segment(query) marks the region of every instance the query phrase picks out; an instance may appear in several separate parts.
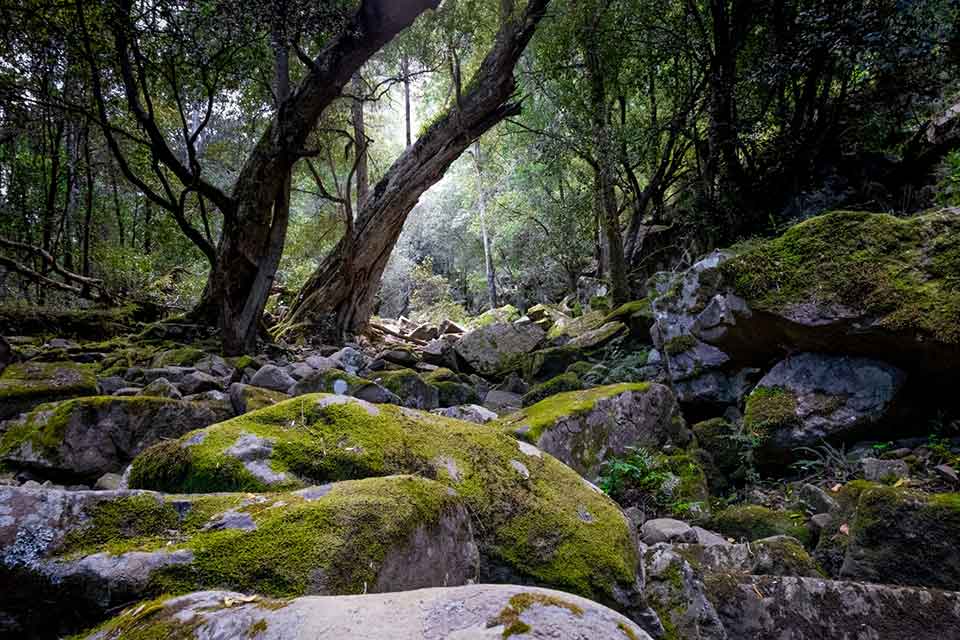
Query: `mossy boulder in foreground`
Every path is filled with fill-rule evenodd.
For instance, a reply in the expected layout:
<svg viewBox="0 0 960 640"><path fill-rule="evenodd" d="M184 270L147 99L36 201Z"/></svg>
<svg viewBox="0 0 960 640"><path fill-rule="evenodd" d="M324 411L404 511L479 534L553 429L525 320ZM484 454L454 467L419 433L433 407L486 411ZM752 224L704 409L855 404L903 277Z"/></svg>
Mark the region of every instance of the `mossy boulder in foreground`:
<svg viewBox="0 0 960 640"><path fill-rule="evenodd" d="M13 467L39 470L68 480L91 481L107 472L120 472L140 451L162 439L178 437L187 431L226 419L233 413L226 403L190 401L144 396L134 397L90 396L39 406L19 420L9 422L0 439L0 460Z"/></svg>
<svg viewBox="0 0 960 640"><path fill-rule="evenodd" d="M612 640L649 640L650 636L628 619L596 603L570 594L533 587L506 585L473 585L458 587L429 589L385 595L361 595L330 597L308 597L286 600L251 598L239 593L207 591L174 598L162 598L128 610L84 637L88 640L142 640L147 638L200 637L210 640L233 640L237 638L256 638L260 640L314 640L321 629L323 638L359 640L449 640L456 638L550 638L554 640L579 640L585 638Z"/></svg>
<svg viewBox="0 0 960 640"><path fill-rule="evenodd" d="M631 613L637 613L639 582L635 541L627 521L614 503L552 457L496 428L458 421L390 405L374 405L352 398L319 394L296 398L189 434L148 449L134 461L130 478L132 487L178 492L289 490L326 482L409 472L436 480L457 491L471 514L481 553L480 579L496 581L524 580L579 593Z"/></svg>
<svg viewBox="0 0 960 640"><path fill-rule="evenodd" d="M678 412L676 400L669 388L656 383L627 383L556 394L500 420L499 424L505 430L553 455L587 478L593 480L598 476L603 461L614 456L622 456L632 447L658 448L667 444L684 445L690 440L690 434Z"/></svg>
<svg viewBox="0 0 960 640"><path fill-rule="evenodd" d="M11 418L44 403L97 393L97 382L95 374L95 367L71 362L30 362L10 365L0 373L0 420Z"/></svg>
<svg viewBox="0 0 960 640"><path fill-rule="evenodd" d="M110 609L136 599L205 588L229 588L271 596L285 596L396 591L448 584L463 584L476 578L478 553L465 503L453 490L436 481L410 476L392 476L329 484L293 492L266 494L222 494L207 496L164 496L150 492L70 492L7 488L0 490L0 508L16 517L16 523L0 522L0 607L4 620L15 620L24 637L38 637L90 624ZM39 610L58 602L65 611L59 616L44 616Z"/></svg>

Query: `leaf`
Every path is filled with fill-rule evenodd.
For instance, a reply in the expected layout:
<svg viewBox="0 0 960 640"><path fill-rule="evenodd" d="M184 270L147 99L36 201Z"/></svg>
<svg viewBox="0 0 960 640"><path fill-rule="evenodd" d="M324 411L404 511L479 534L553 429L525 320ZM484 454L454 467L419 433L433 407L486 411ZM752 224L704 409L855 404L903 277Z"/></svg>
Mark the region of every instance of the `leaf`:
<svg viewBox="0 0 960 640"><path fill-rule="evenodd" d="M251 595L247 596L226 596L223 600L224 607L230 608L238 604L244 604L253 602L258 600L258 595Z"/></svg>

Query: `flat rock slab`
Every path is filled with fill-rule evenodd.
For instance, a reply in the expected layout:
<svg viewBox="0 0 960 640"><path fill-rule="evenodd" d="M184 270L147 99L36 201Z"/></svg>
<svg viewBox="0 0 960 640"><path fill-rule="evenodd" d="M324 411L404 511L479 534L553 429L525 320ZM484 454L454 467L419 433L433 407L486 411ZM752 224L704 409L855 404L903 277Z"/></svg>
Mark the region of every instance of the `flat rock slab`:
<svg viewBox="0 0 960 640"><path fill-rule="evenodd" d="M195 637L216 640L255 637L261 640L291 640L320 638L362 640L492 640L511 636L557 640L649 640L650 636L625 617L595 602L566 593L533 587L506 585L473 585L460 587L424 589L399 593L326 597L302 597L287 601L271 601L223 591L204 591L166 600L159 611L133 607L87 638L91 640L118 640L137 632L157 632L189 621Z"/></svg>

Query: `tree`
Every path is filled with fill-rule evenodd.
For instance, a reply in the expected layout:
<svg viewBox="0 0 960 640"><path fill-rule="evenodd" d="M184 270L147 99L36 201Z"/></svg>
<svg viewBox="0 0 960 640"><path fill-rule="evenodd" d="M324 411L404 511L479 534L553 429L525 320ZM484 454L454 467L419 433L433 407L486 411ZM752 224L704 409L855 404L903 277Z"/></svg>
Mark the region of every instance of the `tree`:
<svg viewBox="0 0 960 640"><path fill-rule="evenodd" d="M511 101L516 86L513 70L544 14L549 0L529 0L523 11L517 11L510 2L505 2L494 43L465 89L457 85L455 102L393 164L362 205L355 222L334 250L324 260L301 290L284 321L286 330L299 324L318 321L325 317L332 319L332 328L339 337L360 331L371 316L381 276L408 214L424 191L439 180L449 165L483 133L504 119L520 112L520 102Z"/></svg>

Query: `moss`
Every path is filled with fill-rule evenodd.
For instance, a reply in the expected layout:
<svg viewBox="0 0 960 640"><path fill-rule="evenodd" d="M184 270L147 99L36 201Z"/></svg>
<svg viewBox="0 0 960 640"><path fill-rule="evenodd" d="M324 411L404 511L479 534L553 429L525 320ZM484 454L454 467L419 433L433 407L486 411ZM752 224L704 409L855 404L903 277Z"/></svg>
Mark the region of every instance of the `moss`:
<svg viewBox="0 0 960 640"><path fill-rule="evenodd" d="M261 619L255 622L249 629L247 633L248 638L254 638L257 636L266 632L268 628L268 624L266 619Z"/></svg>
<svg viewBox="0 0 960 640"><path fill-rule="evenodd" d="M578 618L583 616L584 612L581 607L556 596L539 593L526 592L516 594L510 598L509 603L499 614L499 615L488 623L489 627L502 625L504 629L501 637L505 638L529 632L533 629L521 619L522 614L533 606L556 607L565 609Z"/></svg>
<svg viewBox="0 0 960 640"><path fill-rule="evenodd" d="M437 389L439 406L446 407L467 404L479 404L480 400L479 396L476 391L472 386L466 384L454 382L436 382L431 385Z"/></svg>
<svg viewBox="0 0 960 640"><path fill-rule="evenodd" d="M395 476L339 483L320 499L307 501L293 494L275 494L263 501L256 501L238 509L250 514L257 526L255 530L197 531L177 547L191 550L195 556L193 564L165 568L154 578L155 588L178 593L204 588L225 588L274 596L298 596L320 587L332 593L362 593L376 584L378 570L390 550L413 534L420 527L433 525L460 500L442 484L422 478Z"/></svg>
<svg viewBox="0 0 960 640"><path fill-rule="evenodd" d="M179 440L149 449L134 461L131 485L171 492L188 491L273 490L353 478L413 473L436 479L457 491L465 502L474 522L482 553L494 563L511 567L518 575L587 596L611 599L611 584L629 588L636 576L636 552L626 521L614 503L588 486L577 474L551 457L524 456L513 438L497 429L387 405L375 406L353 401L331 404L332 396L303 396L188 434ZM242 434L252 434L274 442L270 463L274 470L295 473L288 482L270 486L249 474L240 462L225 453ZM520 459L530 472L527 478L517 473L510 461ZM451 460L458 471L453 476L439 460Z"/></svg>
<svg viewBox="0 0 960 640"><path fill-rule="evenodd" d="M591 371L594 366L594 364L590 362L581 360L574 363L568 366L565 373L571 373L581 378Z"/></svg>
<svg viewBox="0 0 960 640"><path fill-rule="evenodd" d="M740 505L726 508L709 518L707 527L727 537L752 541L778 535L786 535L799 539L805 546L810 540L809 530L803 524L802 514L778 511L757 505Z"/></svg>
<svg viewBox="0 0 960 640"><path fill-rule="evenodd" d="M523 407L527 407L555 394L570 391L576 391L584 388L584 384L576 374L572 373L565 373L550 379L546 382L533 386L522 398Z"/></svg>
<svg viewBox="0 0 960 640"><path fill-rule="evenodd" d="M544 431L554 426L559 418L572 415L579 415L590 411L599 400L619 395L628 392L644 392L649 389L649 383L624 383L599 387L586 390L566 392L554 395L500 420L496 423L507 430L515 432L520 429L524 431L517 434L531 442L536 442Z"/></svg>
<svg viewBox="0 0 960 640"><path fill-rule="evenodd" d="M247 355L237 356L238 357L227 358L228 364L238 370L243 371L248 368L259 368L256 360L251 356Z"/></svg>
<svg viewBox="0 0 960 640"><path fill-rule="evenodd" d="M121 553L144 545L148 546L179 524L179 516L174 508L155 495L144 494L124 497L115 500L102 502L93 507L88 515L89 520L81 528L72 530L66 535L61 552L66 555L97 551L106 551L112 553ZM131 545L131 540L136 540L135 544Z"/></svg>
<svg viewBox="0 0 960 640"><path fill-rule="evenodd" d="M744 427L749 434L762 439L768 436L774 431L795 426L798 422L796 397L789 390L779 387L772 387L758 386L751 393L747 400L744 416Z"/></svg>
<svg viewBox="0 0 960 640"><path fill-rule="evenodd" d="M125 411L131 414L137 412L149 412L161 405L179 402L171 399L143 396L127 397L105 396L90 396L37 406L20 421L11 422L10 427L0 439L0 455L4 455L27 443L50 459L57 460L69 427L73 424L95 424L98 419L98 414L110 406L125 405Z"/></svg>
<svg viewBox="0 0 960 640"><path fill-rule="evenodd" d="M187 346L160 352L154 357L151 363L153 367L182 366L187 366L192 365L207 355L203 350L193 347Z"/></svg>
<svg viewBox="0 0 960 640"><path fill-rule="evenodd" d="M675 356L686 352L695 347L698 342L694 336L687 334L683 334L670 339L664 344L664 350L668 355Z"/></svg>
<svg viewBox="0 0 960 640"><path fill-rule="evenodd" d="M515 370L528 380L544 380L563 373L571 364L584 360L584 351L576 347L565 345L536 351L519 358L515 365Z"/></svg>
<svg viewBox="0 0 960 640"><path fill-rule="evenodd" d="M629 322L629 319L636 314L647 315L652 315L652 310L650 302L646 297L639 300L628 302L618 307L607 315L604 319L603 324L614 321Z"/></svg>
<svg viewBox="0 0 960 640"><path fill-rule="evenodd" d="M498 323L510 323L520 318L520 314L516 307L510 305L506 305L498 308L488 310L480 315L471 323L474 328L479 328Z"/></svg>
<svg viewBox="0 0 960 640"><path fill-rule="evenodd" d="M618 622L618 629L625 635L628 640L639 640L639 639L635 632L628 626L622 622Z"/></svg>
<svg viewBox="0 0 960 640"><path fill-rule="evenodd" d="M166 605L169 595L162 595L131 607L93 630L75 636L70 640L82 640L89 637L95 637L105 640L195 640L195 632L202 621L198 618L182 620L177 619Z"/></svg>
<svg viewBox="0 0 960 640"><path fill-rule="evenodd" d="M457 374L448 368L440 367L433 371L421 375L423 380L429 384L434 385L441 383L461 383L463 382Z"/></svg>
<svg viewBox="0 0 960 640"><path fill-rule="evenodd" d="M271 406L279 402L289 399L289 396L285 393L251 385L246 385L242 391L246 404L246 410L247 412L256 410Z"/></svg>
<svg viewBox="0 0 960 640"><path fill-rule="evenodd" d="M604 311L591 311L573 319L557 321L550 329L547 334L547 339L552 341L564 338L574 338L582 334L592 330L597 329L602 326L607 315Z"/></svg>
<svg viewBox="0 0 960 640"><path fill-rule="evenodd" d="M769 566L755 568L754 572L769 575L819 577L825 578L829 577L799 542L790 537L784 536L778 536L773 538L757 540L754 545L757 550L765 553L768 559Z"/></svg>
<svg viewBox="0 0 960 640"><path fill-rule="evenodd" d="M22 305L5 304L0 306L0 326L4 326L4 331L12 335L39 335L93 339L103 339L129 332L135 321L143 317L146 309L134 304L118 306L108 309L90 309L68 310Z"/></svg>
<svg viewBox="0 0 960 640"><path fill-rule="evenodd" d="M80 396L97 394L97 384L94 366L69 362L27 362L7 366L0 375L0 418L12 417L41 403Z"/></svg>
<svg viewBox="0 0 960 640"><path fill-rule="evenodd" d="M913 335L918 334L949 344L960 344L960 325L955 321L960 315L960 263L956 249L960 241L960 219L951 212L938 212L910 218L860 212L834 212L805 221L793 227L780 237L756 244L720 266L722 273L755 309L782 312L801 302L825 306L840 304L876 321L879 326Z"/></svg>

